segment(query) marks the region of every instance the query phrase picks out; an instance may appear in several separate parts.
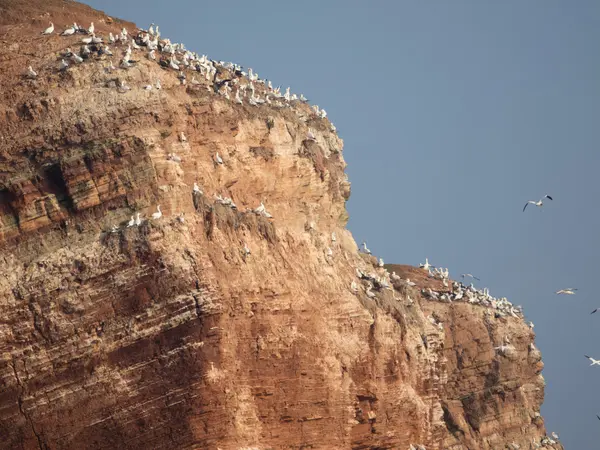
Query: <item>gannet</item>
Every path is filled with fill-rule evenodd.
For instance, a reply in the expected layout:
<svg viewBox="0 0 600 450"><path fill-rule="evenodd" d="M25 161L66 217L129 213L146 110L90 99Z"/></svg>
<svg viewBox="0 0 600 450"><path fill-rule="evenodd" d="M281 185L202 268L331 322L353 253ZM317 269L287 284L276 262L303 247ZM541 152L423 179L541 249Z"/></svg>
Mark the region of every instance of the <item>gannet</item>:
<svg viewBox="0 0 600 450"><path fill-rule="evenodd" d="M91 24L87 31L88 31L89 34L93 34L95 29L94 24L94 22L91 22Z"/></svg>
<svg viewBox="0 0 600 450"><path fill-rule="evenodd" d="M153 213L152 216L153 219L156 220L160 219L162 217L162 213L160 209L160 205L158 205L157 208L157 212Z"/></svg>
<svg viewBox="0 0 600 450"><path fill-rule="evenodd" d="M27 77L31 79L35 79L37 76L37 74L33 69L31 65L29 67L28 65Z"/></svg>
<svg viewBox="0 0 600 450"><path fill-rule="evenodd" d="M182 213L184 212L180 213L178 217L177 216L177 220L181 223L184 223L185 222L184 213Z"/></svg>
<svg viewBox="0 0 600 450"><path fill-rule="evenodd" d="M182 160L181 159L179 156L173 153L169 153L168 159L169 159L177 163L181 163Z"/></svg>
<svg viewBox="0 0 600 450"><path fill-rule="evenodd" d="M99 44L103 42L103 39L99 37L96 37L93 33L92 36L92 43L95 44Z"/></svg>
<svg viewBox="0 0 600 450"><path fill-rule="evenodd" d="M146 90L152 90L152 85L147 85L143 88Z"/></svg>
<svg viewBox="0 0 600 450"><path fill-rule="evenodd" d="M114 36L111 31L109 34L109 43L114 44L116 41Z"/></svg>
<svg viewBox="0 0 600 450"><path fill-rule="evenodd" d="M332 257L333 255L333 251L329 246L327 249L327 255L328 257Z"/></svg>
<svg viewBox="0 0 600 450"><path fill-rule="evenodd" d="M132 215L127 225L127 227L131 227L134 226L135 222L134 216Z"/></svg>
<svg viewBox="0 0 600 450"><path fill-rule="evenodd" d="M129 90L132 89L128 86L127 86L125 81L123 80L120 81L119 90L120 92L124 92Z"/></svg>
<svg viewBox="0 0 600 450"><path fill-rule="evenodd" d="M49 27L45 29L42 33L43 35L47 35L52 34L54 30L54 26L52 22L51 22Z"/></svg>
<svg viewBox="0 0 600 450"><path fill-rule="evenodd" d="M152 23L148 29L148 32L150 35L154 35L154 31L153 26L156 24Z"/></svg>
<svg viewBox="0 0 600 450"><path fill-rule="evenodd" d="M586 355L584 355L585 357L591 361L591 362L590 366L597 365L599 365L600 367L600 360L597 360Z"/></svg>
<svg viewBox="0 0 600 450"><path fill-rule="evenodd" d="M336 234L337 233L333 232L331 234L331 240L332 242L336 242L337 238L336 239Z"/></svg>
<svg viewBox="0 0 600 450"><path fill-rule="evenodd" d="M200 188L199 187L196 182L194 182L193 193L196 194L202 194L202 192Z"/></svg>
<svg viewBox="0 0 600 450"><path fill-rule="evenodd" d="M73 35L76 31L75 27L73 26L70 27L64 30L61 34L61 36L68 36Z"/></svg>
<svg viewBox="0 0 600 450"><path fill-rule="evenodd" d="M175 63L173 58L171 58L169 62L169 66L173 69L175 70L179 70L179 65Z"/></svg>
<svg viewBox="0 0 600 450"><path fill-rule="evenodd" d="M86 38L82 38L81 42L84 44L91 44L93 40L93 35L91 36Z"/></svg>
<svg viewBox="0 0 600 450"><path fill-rule="evenodd" d="M355 281L352 281L351 285L351 289L353 292L357 292L358 290L358 286Z"/></svg>
<svg viewBox="0 0 600 450"><path fill-rule="evenodd" d="M161 89L161 85L160 80L157 80L155 84L156 89L159 90Z"/></svg>
<svg viewBox="0 0 600 450"><path fill-rule="evenodd" d="M140 213L137 213L135 223L136 226L140 226L142 221L141 222Z"/></svg>
<svg viewBox="0 0 600 450"><path fill-rule="evenodd" d="M469 273L465 273L467 274L463 274L462 273L461 278L469 277L474 279L480 281L480 279L476 277Z"/></svg>
<svg viewBox="0 0 600 450"><path fill-rule="evenodd" d="M141 48L136 42L133 38L131 41L131 45L133 49L138 50Z"/></svg>
<svg viewBox="0 0 600 450"><path fill-rule="evenodd" d="M316 137L312 131L312 130L309 129L307 133L307 139L312 140L316 140Z"/></svg>
<svg viewBox="0 0 600 450"><path fill-rule="evenodd" d="M559 436L558 435L556 432L552 432L551 434L552 438L558 441L559 440Z"/></svg>
<svg viewBox="0 0 600 450"><path fill-rule="evenodd" d="M243 246L243 250L244 256L246 256L250 254L251 254L251 252L246 243L244 242Z"/></svg>
<svg viewBox="0 0 600 450"><path fill-rule="evenodd" d="M217 164L223 164L223 161L218 152L217 152L214 159Z"/></svg>
<svg viewBox="0 0 600 450"><path fill-rule="evenodd" d="M562 289L556 292L556 294L560 294L575 295L575 292L573 292L578 290L575 288L568 288L566 289Z"/></svg>
<svg viewBox="0 0 600 450"><path fill-rule="evenodd" d="M61 59L61 62L59 66L59 70L62 71L66 70L69 66L69 64L63 59Z"/></svg>
<svg viewBox="0 0 600 450"><path fill-rule="evenodd" d="M117 233L119 230L117 226L115 225L113 225L111 229L111 233Z"/></svg>
<svg viewBox="0 0 600 450"><path fill-rule="evenodd" d="M383 267L384 265L384 261L381 257L379 260L378 267Z"/></svg>
<svg viewBox="0 0 600 450"><path fill-rule="evenodd" d="M424 264L419 264L419 268L422 268L426 270L429 270L430 267L434 267L430 265L428 261L428 259L427 257Z"/></svg>
<svg viewBox="0 0 600 450"><path fill-rule="evenodd" d="M184 133L183 131L181 132L180 133L180 141L183 142L187 142L187 138Z"/></svg>
<svg viewBox="0 0 600 450"><path fill-rule="evenodd" d="M147 57L152 60L156 60L155 51L156 50L150 50L148 53Z"/></svg>
<svg viewBox="0 0 600 450"><path fill-rule="evenodd" d="M416 286L416 283L412 282L408 277L406 280L406 284L412 287Z"/></svg>
<svg viewBox="0 0 600 450"><path fill-rule="evenodd" d="M363 247L363 251L367 254L371 254L371 252L367 247L366 242L363 241L362 245Z"/></svg>
<svg viewBox="0 0 600 450"><path fill-rule="evenodd" d="M105 46L103 49L104 53L110 56L113 56L113 53L109 47L110 46Z"/></svg>
<svg viewBox="0 0 600 450"><path fill-rule="evenodd" d="M532 204L538 207L542 207L543 205L543 200L546 199L553 200L552 196L546 195L543 198L538 201L528 201L525 205L523 209L523 213L528 205L528 204Z"/></svg>

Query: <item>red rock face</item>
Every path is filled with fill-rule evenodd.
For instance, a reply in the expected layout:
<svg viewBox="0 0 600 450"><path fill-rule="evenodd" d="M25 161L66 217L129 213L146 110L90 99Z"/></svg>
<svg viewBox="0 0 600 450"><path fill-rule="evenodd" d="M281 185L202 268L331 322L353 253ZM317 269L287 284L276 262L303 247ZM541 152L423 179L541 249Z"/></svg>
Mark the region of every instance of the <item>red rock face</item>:
<svg viewBox="0 0 600 450"><path fill-rule="evenodd" d="M87 27L94 20L98 36L135 27L77 3L54 0L26 2L0 0L0 60L4 61L0 79L0 405L0 448L95 449L182 448L231 449L253 448L402 449L424 444L427 450L525 448L546 434L539 411L544 391L539 352L530 348L534 335L519 317L495 318L485 306L432 302L420 296L421 287L444 288L418 268L389 266L418 285L373 289L357 278L356 269L390 280L372 257L361 254L346 227L345 201L350 193L340 141L326 119L318 119L307 105L295 101L292 108L238 105L200 85L181 86L176 74L134 52L137 68L109 73L103 70L110 60L94 58L59 74L60 55L67 47L78 48L81 37L39 36L51 20L59 32L74 21ZM515 351L500 356L494 349L509 335ZM272 220L251 211L262 202L273 216ZM31 81L21 75L30 63L39 74ZM215 194L233 199L236 209L215 201ZM115 87L122 80L133 89L122 93ZM160 78L162 90L143 90ZM126 226L140 212L141 226ZM435 315L443 325L435 326L427 318ZM159 204L164 216L151 219ZM317 140L306 140L309 126ZM180 156L181 163L168 158L170 152ZM213 163L217 151L225 164ZM196 182L203 193L192 193Z"/></svg>

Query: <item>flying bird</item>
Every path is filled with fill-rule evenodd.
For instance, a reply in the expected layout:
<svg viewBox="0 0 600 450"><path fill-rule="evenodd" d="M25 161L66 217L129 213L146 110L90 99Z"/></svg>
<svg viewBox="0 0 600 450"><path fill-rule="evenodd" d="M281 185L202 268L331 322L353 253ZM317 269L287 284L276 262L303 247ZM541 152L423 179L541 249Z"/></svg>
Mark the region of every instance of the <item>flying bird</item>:
<svg viewBox="0 0 600 450"><path fill-rule="evenodd" d="M465 273L467 274L462 274L461 276L462 278L469 277L474 279L480 281L480 279L469 273Z"/></svg>
<svg viewBox="0 0 600 450"><path fill-rule="evenodd" d="M600 367L600 360L597 360L586 355L583 355L592 362L590 366L597 365L599 365Z"/></svg>
<svg viewBox="0 0 600 450"><path fill-rule="evenodd" d="M542 207L543 205L543 200L546 199L553 200L552 196L546 195L543 198L537 201L528 201L525 205L523 209L523 213L528 205L528 204L532 204L538 207Z"/></svg>
<svg viewBox="0 0 600 450"><path fill-rule="evenodd" d="M558 291L556 291L556 294L562 294L571 295L575 295L575 291L577 291L577 288L568 288L566 289L562 289Z"/></svg>

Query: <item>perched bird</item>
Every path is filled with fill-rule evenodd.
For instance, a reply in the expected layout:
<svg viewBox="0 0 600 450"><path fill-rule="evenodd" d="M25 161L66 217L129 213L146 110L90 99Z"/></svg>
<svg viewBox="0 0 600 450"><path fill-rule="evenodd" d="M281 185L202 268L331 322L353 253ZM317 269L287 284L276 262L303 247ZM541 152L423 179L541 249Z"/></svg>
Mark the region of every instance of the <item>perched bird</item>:
<svg viewBox="0 0 600 450"><path fill-rule="evenodd" d="M76 31L75 27L73 26L70 27L64 30L61 34L61 36L68 36L73 35Z"/></svg>
<svg viewBox="0 0 600 450"><path fill-rule="evenodd" d="M575 295L575 292L573 292L578 290L575 288L568 288L566 289L562 289L558 291L556 291L556 294L562 294L571 295Z"/></svg>
<svg viewBox="0 0 600 450"><path fill-rule="evenodd" d="M152 85L147 85L143 88L146 90L152 90L153 86L152 88Z"/></svg>
<svg viewBox="0 0 600 450"><path fill-rule="evenodd" d="M552 196L546 195L543 198L537 201L528 201L525 205L523 209L523 213L525 211L526 207L530 204L532 204L538 207L542 207L543 205L543 200L546 199L553 200Z"/></svg>
<svg viewBox="0 0 600 450"><path fill-rule="evenodd" d="M316 137L312 131L312 130L309 129L307 133L307 139L312 140L316 140Z"/></svg>
<svg viewBox="0 0 600 450"><path fill-rule="evenodd" d="M336 234L337 233L333 232L331 234L331 240L332 242L336 242L337 239Z"/></svg>
<svg viewBox="0 0 600 450"><path fill-rule="evenodd" d="M367 243L363 241L363 243L362 244L364 253L369 254L371 254L371 252L368 248L366 244Z"/></svg>
<svg viewBox="0 0 600 450"><path fill-rule="evenodd" d="M465 274L462 274L461 276L462 278L469 277L470 277L476 280L480 281L480 279L476 277L469 273Z"/></svg>
<svg viewBox="0 0 600 450"><path fill-rule="evenodd" d="M157 80L155 84L155 88L158 90L160 90L162 87L160 81L161 80Z"/></svg>
<svg viewBox="0 0 600 450"><path fill-rule="evenodd" d="M135 223L136 226L140 226L142 221L141 222L140 213L137 213Z"/></svg>
<svg viewBox="0 0 600 450"><path fill-rule="evenodd" d="M591 361L591 362L590 366L597 365L599 365L600 367L600 360L597 360L586 355L584 355L585 357Z"/></svg>
<svg viewBox="0 0 600 450"><path fill-rule="evenodd" d="M156 212L152 214L152 219L157 220L161 218L162 217L162 213L160 209L160 205L158 205L157 208L157 212Z"/></svg>
<svg viewBox="0 0 600 450"><path fill-rule="evenodd" d="M127 227L131 227L135 225L135 221L134 216L131 216L131 217L127 225Z"/></svg>
<svg viewBox="0 0 600 450"><path fill-rule="evenodd" d="M196 194L202 194L202 192L200 188L199 187L196 182L194 182L193 193Z"/></svg>
<svg viewBox="0 0 600 450"><path fill-rule="evenodd" d="M553 432L552 431L551 435L553 439L558 440L559 440L559 437L557 433Z"/></svg>
<svg viewBox="0 0 600 450"><path fill-rule="evenodd" d="M214 159L217 164L223 164L223 161L218 152L217 152Z"/></svg>
<svg viewBox="0 0 600 450"><path fill-rule="evenodd" d="M59 66L59 70L61 71L65 71L69 66L69 64L63 59L61 59L61 62Z"/></svg>
<svg viewBox="0 0 600 450"><path fill-rule="evenodd" d="M185 222L184 213L182 212L177 218L177 219L180 223L184 223Z"/></svg>
<svg viewBox="0 0 600 450"><path fill-rule="evenodd" d="M54 26L52 22L51 22L49 27L45 29L42 33L44 35L48 35L53 33L54 31Z"/></svg>
<svg viewBox="0 0 600 450"><path fill-rule="evenodd" d="M38 78L37 77L38 74L33 70L32 65L28 66L28 70L26 76L27 74L27 78L32 79Z"/></svg>
<svg viewBox="0 0 600 450"><path fill-rule="evenodd" d="M251 253L250 249L248 248L246 243L244 243L243 248L244 257L245 256L250 255Z"/></svg>
<svg viewBox="0 0 600 450"><path fill-rule="evenodd" d="M147 59L156 60L155 51L156 50L151 50L151 52L150 50L147 56L149 58Z"/></svg>
<svg viewBox="0 0 600 450"><path fill-rule="evenodd" d="M93 34L95 30L94 24L92 21L91 24L87 31L88 31L89 34Z"/></svg>
<svg viewBox="0 0 600 450"><path fill-rule="evenodd" d="M181 133L180 131L180 135L179 137L181 142L187 142L187 138L184 133L183 130Z"/></svg>
<svg viewBox="0 0 600 450"><path fill-rule="evenodd" d="M378 267L384 267L384 261L381 257L379 260Z"/></svg>

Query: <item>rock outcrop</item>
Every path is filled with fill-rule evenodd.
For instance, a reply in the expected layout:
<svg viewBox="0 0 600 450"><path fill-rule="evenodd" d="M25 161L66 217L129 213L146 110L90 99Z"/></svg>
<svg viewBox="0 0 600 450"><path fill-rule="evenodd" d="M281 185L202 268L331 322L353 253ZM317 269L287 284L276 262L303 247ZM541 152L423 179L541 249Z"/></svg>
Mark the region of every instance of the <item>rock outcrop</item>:
<svg viewBox="0 0 600 450"><path fill-rule="evenodd" d="M532 346L534 335L520 317L495 317L484 306L429 301L419 291L440 282L427 278L425 270L401 266L391 267L399 276L412 279L417 285L372 286L357 277L356 268L389 281L387 271L371 256L360 253L346 226L345 202L350 194L341 142L328 119L317 116L309 106L297 100L283 106L237 104L216 93L211 80L182 86L177 73L146 58L143 51L134 51L135 67L107 72L108 56L94 57L61 72L57 68L65 48L79 49L81 36L40 35L51 20L59 32L72 23L87 24L94 20L99 37L136 27L77 3L57 0L0 1L0 357L0 449L184 448L229 449L253 448L402 449L422 445L428 450L528 448L547 434L539 410L544 393L540 353ZM511 337L511 352L496 351L507 335ZM29 64L39 73L35 80L22 75ZM262 202L273 218L252 212ZM129 220L139 212L143 223L128 227ZM159 204L164 214L159 220L150 218ZM115 66L124 48L113 47ZM163 89L144 90L159 79ZM214 198L232 198L236 208ZM224 164L214 163L218 151ZM131 90L118 89L123 80ZM310 127L316 139L306 137Z"/></svg>

